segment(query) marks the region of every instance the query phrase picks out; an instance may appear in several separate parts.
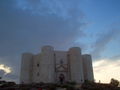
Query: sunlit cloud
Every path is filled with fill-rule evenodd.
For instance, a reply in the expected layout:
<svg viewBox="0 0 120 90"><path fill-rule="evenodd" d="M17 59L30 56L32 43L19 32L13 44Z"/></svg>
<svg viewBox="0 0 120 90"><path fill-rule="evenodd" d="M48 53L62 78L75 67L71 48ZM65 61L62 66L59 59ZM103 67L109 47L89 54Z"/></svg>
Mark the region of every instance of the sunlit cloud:
<svg viewBox="0 0 120 90"><path fill-rule="evenodd" d="M0 64L0 70L3 70L5 73L5 75L11 73L12 71L11 67L5 66L4 64Z"/></svg>
<svg viewBox="0 0 120 90"><path fill-rule="evenodd" d="M112 77L113 78L114 78L120 81L120 60L114 60L105 59L101 60L93 62L94 74L94 76L97 83L99 80L103 83L109 83Z"/></svg>

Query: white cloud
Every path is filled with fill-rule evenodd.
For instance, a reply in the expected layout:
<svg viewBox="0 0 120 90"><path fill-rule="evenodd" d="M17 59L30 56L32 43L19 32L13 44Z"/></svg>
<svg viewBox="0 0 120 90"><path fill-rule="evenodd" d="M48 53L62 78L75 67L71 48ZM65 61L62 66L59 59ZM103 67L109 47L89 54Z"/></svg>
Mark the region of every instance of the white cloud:
<svg viewBox="0 0 120 90"><path fill-rule="evenodd" d="M120 81L120 60L114 60L105 59L101 60L93 62L94 76L97 83L99 80L103 83L109 83L112 77L113 78L114 78Z"/></svg>
<svg viewBox="0 0 120 90"><path fill-rule="evenodd" d="M11 67L5 66L4 64L0 64L0 70L3 70L5 73L5 75L11 73L12 71Z"/></svg>

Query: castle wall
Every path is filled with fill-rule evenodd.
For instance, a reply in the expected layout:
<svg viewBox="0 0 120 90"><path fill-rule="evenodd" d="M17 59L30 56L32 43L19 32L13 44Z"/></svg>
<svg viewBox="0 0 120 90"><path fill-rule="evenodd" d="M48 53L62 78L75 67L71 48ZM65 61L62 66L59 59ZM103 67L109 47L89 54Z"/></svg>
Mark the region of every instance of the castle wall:
<svg viewBox="0 0 120 90"><path fill-rule="evenodd" d="M67 63L68 65L67 56L67 52L63 51L56 51L54 52L55 54L55 62L56 66L55 64L56 67L55 68L57 69L55 75L56 73L55 79L56 77L56 82L59 82L59 78L60 74L63 74L65 78L65 81L68 81L69 77L69 75L67 74L69 74L68 70L68 66Z"/></svg>
<svg viewBox="0 0 120 90"><path fill-rule="evenodd" d="M92 60L91 56L86 54L87 55L81 55L81 49L77 47L70 48L69 51L54 51L54 48L50 46L44 46L39 54L35 55L34 55L30 53L24 53L22 56L21 69L21 73L20 82L23 83L27 84L32 83L37 83L41 82L50 83L54 83L59 81L59 77L61 73L62 74L65 76L65 81L75 81L77 83L83 83L84 81L85 80L94 81L93 70L92 64Z"/></svg>
<svg viewBox="0 0 120 90"><path fill-rule="evenodd" d="M56 64L60 64L61 60L63 61L63 64L67 64L68 63L67 60L67 52L63 51L55 51L56 59Z"/></svg>

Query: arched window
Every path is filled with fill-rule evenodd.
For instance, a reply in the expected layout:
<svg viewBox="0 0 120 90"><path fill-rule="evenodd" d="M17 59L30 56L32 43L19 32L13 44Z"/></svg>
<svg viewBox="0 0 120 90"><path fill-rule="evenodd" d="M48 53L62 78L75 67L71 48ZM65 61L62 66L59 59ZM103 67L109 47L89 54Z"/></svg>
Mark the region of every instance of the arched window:
<svg viewBox="0 0 120 90"><path fill-rule="evenodd" d="M39 63L37 63L37 67L39 67Z"/></svg>

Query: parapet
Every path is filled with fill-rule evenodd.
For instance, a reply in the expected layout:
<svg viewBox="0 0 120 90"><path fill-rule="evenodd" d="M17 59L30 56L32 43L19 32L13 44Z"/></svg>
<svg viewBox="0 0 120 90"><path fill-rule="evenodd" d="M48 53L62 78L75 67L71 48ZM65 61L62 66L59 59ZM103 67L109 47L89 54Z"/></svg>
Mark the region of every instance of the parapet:
<svg viewBox="0 0 120 90"><path fill-rule="evenodd" d="M85 54L81 56L84 58L86 58L86 60L92 60L92 58L90 54Z"/></svg>
<svg viewBox="0 0 120 90"><path fill-rule="evenodd" d="M73 47L69 49L69 53L74 54L80 54L81 56L81 48L77 47Z"/></svg>
<svg viewBox="0 0 120 90"><path fill-rule="evenodd" d="M53 47L48 45L49 46L43 46L41 50L43 52L49 52L54 51L54 48Z"/></svg>
<svg viewBox="0 0 120 90"><path fill-rule="evenodd" d="M25 60L28 58L32 58L33 56L33 54L31 53L23 53L22 55L22 59L26 59Z"/></svg>

